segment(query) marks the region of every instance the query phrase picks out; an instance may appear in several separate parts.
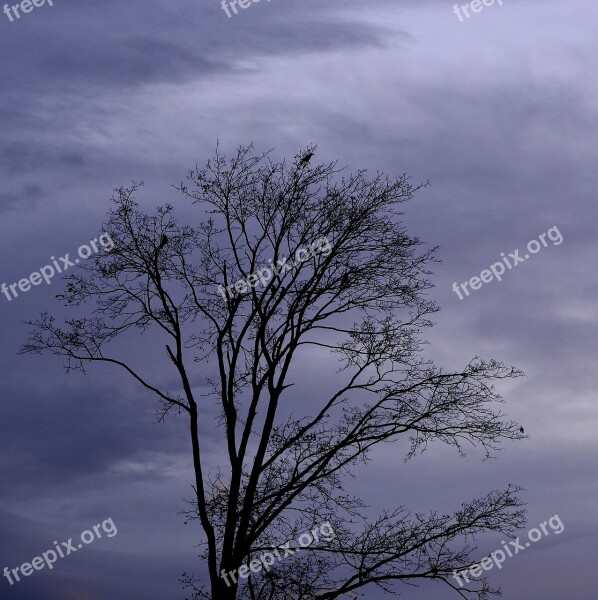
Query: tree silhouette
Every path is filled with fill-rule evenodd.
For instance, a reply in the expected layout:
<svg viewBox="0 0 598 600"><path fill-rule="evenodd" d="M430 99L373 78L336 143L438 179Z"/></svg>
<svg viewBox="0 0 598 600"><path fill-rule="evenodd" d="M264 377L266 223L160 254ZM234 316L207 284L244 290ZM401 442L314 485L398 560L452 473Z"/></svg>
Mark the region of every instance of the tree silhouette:
<svg viewBox="0 0 598 600"><path fill-rule="evenodd" d="M118 189L104 229L111 236L115 248L94 258L69 278L62 298L68 306L94 302L94 311L59 326L47 312L34 322L30 339L21 352L51 352L66 357L67 369L84 369L90 362L108 362L120 367L161 400L160 420L172 410L187 416L195 477L188 515L200 521L202 550L209 578L203 583L184 573L183 580L195 597L216 600L330 599L356 596L373 585L392 595L394 581L415 584L425 579L443 582L462 597L483 599L496 592L483 578L460 589L450 577L453 571L473 565L471 540L485 532L513 533L525 520L515 485L469 502L452 514L419 514L400 506L373 519L365 502L345 492L344 481L376 445L407 439L408 446L396 445L407 460L424 451L431 441L443 442L462 453L466 444L482 447L489 457L503 440L524 438L519 424L506 420L496 406L502 400L492 383L522 373L499 362L476 357L459 372L446 372L422 357L421 332L437 308L427 295L435 249L423 249L420 239L407 235L400 209L418 190L405 175L392 180L381 173L369 178L364 170L348 174L334 163L313 165L314 147L309 147L290 161L275 162L269 153L258 154L250 144L227 160L218 149L205 168L189 171L187 185L175 186L198 207L197 226L178 224L169 204L147 215L134 199L142 183ZM160 384L158 374L132 367L137 335L129 339L130 358L118 358L108 351L111 342L120 336L154 328L165 341L165 354L179 382L172 390ZM301 384L310 378L296 367L311 352L324 357L334 353L341 363L315 398L298 403ZM205 453L206 439L219 439L223 460L218 471L207 471ZM325 521L328 535L319 537L313 531ZM304 532L311 532L311 543L296 545Z"/></svg>

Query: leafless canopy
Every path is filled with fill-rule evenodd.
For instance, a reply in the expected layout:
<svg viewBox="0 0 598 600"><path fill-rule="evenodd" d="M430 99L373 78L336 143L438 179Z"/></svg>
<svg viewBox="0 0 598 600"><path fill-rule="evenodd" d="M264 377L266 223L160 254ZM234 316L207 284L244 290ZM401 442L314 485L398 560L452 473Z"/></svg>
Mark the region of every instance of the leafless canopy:
<svg viewBox="0 0 598 600"><path fill-rule="evenodd" d="M195 596L217 600L248 598L253 600L330 599L360 595L371 585L395 594L395 582L415 584L424 578L446 583L459 596L482 599L493 593L484 580L459 589L449 575L472 564L472 540L481 532L511 533L524 522L515 486L466 503L454 514L413 514L401 506L372 519L371 509L345 491L344 484L353 467L380 443L407 440L403 457L411 458L437 440L462 451L469 444L481 447L490 455L504 439L523 438L518 424L507 420L496 407L502 400L492 386L494 380L519 376L518 370L476 357L459 372L445 372L422 357L421 332L437 309L427 295L433 251L408 234L402 222L402 206L418 190L405 175L393 180L383 175L348 174L334 163L313 165L315 148L309 147L290 162L278 162L250 147L241 147L230 161L218 151L204 169L195 168L177 189L197 205L197 226L178 224L169 204L147 215L134 200L141 184L118 189L105 228L116 246L87 264L80 275L69 276L63 299L69 306L92 302L95 310L60 327L48 313L36 320L25 352L51 351L67 358L67 368L83 368L91 362L109 362L123 369L161 401L161 419L173 408L188 417L195 479L190 515L199 519L208 578L204 583L184 575ZM166 340L165 357L178 378L176 389L165 389L158 373L134 368L132 357L115 357L111 342L122 334L153 328ZM239 569L273 547L293 540L326 520L334 527L335 536L303 548L301 552L227 586L221 573ZM316 354L328 359L333 353L341 365L321 389L335 388L296 404L308 375L294 368L298 360ZM220 440L225 462L217 473L206 468L204 447L207 438ZM215 401L219 419L210 421ZM243 278L251 284L233 287Z"/></svg>

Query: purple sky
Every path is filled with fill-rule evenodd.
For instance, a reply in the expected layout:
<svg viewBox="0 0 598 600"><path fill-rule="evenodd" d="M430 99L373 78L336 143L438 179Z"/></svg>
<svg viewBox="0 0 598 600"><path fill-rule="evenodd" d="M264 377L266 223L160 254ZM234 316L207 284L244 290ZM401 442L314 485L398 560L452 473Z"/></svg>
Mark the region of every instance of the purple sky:
<svg viewBox="0 0 598 600"><path fill-rule="evenodd" d="M185 219L196 214L170 186L213 153L217 139L226 152L251 141L283 158L315 141L320 159L432 181L407 208L409 232L440 248L433 296L442 309L428 335L427 354L442 366L458 368L476 354L519 366L528 376L501 387L509 415L523 423L530 440L507 445L496 461L484 462L476 451L462 458L438 445L406 465L398 448L384 448L360 475L354 487L377 509L403 504L416 510L447 509L511 482L524 486L530 528L558 513L566 528L560 536L549 535L489 574L492 585L502 586L507 600L595 600L597 586L598 409L594 361L598 351L597 146L597 3L578 0L504 0L460 22L450 1L263 0L229 19L217 0L156 2L152 0L53 0L12 22L0 11L0 170L0 283L13 283L98 235L114 187L144 179L142 201L148 208L171 201ZM14 567L111 516L119 533L12 586L0 578L0 596L8 600L157 600L184 598L177 579L183 570L197 571L196 528L177 514L191 495L188 443L182 418L153 425L155 403L132 382L106 366L66 377L60 359L15 355L27 335L23 322L46 310L63 315L55 297L63 284L55 279L9 301L0 294L2 337L0 436L0 569ZM451 284L465 282L489 266L556 225L564 238L460 301ZM300 367L311 383L301 391L313 396L336 366L336 359L320 354L306 357ZM399 588L406 600L450 600L449 589L427 585L420 590ZM144 344L134 354L160 377L163 361ZM216 444L207 447L210 462L218 464ZM479 551L499 548L499 538Z"/></svg>

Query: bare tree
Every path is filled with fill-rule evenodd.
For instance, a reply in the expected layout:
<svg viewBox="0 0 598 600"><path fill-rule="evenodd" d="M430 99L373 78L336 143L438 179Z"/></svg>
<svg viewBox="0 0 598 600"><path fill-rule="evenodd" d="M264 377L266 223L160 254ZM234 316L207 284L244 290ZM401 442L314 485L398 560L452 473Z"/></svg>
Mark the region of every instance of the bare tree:
<svg viewBox="0 0 598 600"><path fill-rule="evenodd" d="M345 493L344 480L380 443L407 440L408 445L394 445L408 459L425 450L429 442L440 441L462 453L465 445L480 446L489 457L503 440L523 438L519 425L506 419L496 406L502 401L492 382L521 375L517 369L476 357L459 372L446 372L422 357L421 331L437 308L427 295L435 249L424 249L420 240L407 234L400 209L421 186L413 186L407 177L368 176L364 170L350 175L334 163L313 165L314 147L309 147L290 162L278 162L248 146L228 160L218 151L203 169L196 167L177 189L198 205L198 227L177 224L170 204L149 215L141 210L134 197L141 184L118 189L105 228L114 242L113 250L89 262L82 273L70 276L62 298L69 306L94 301L94 312L59 326L50 314L40 315L22 352L50 351L67 358L67 369L82 368L92 362L108 362L123 369L161 401L160 419L173 409L188 417L195 477L189 516L199 519L209 580L204 583L183 575L195 597L222 600L332 599L357 595L370 585L393 595L395 582L414 583L427 579L445 583L459 596L482 599L496 593L484 579L461 589L451 581L451 572L472 566L472 540L484 532L513 533L525 520L515 485L466 503L454 514L412 514L402 506L373 519L364 501ZM131 366L134 361L109 354L109 343L134 329L154 328L165 338L165 354L178 378L177 389L166 389L153 372L142 373ZM296 386L307 376L293 367L312 350L337 357L341 366L325 383L334 390L292 405L290 398L301 398ZM227 459L217 472L208 472L203 452L207 438L217 436ZM313 541L296 556L296 537L327 520L335 535ZM273 565L263 562L264 552L277 557ZM217 422L209 419L215 401L218 408Z"/></svg>

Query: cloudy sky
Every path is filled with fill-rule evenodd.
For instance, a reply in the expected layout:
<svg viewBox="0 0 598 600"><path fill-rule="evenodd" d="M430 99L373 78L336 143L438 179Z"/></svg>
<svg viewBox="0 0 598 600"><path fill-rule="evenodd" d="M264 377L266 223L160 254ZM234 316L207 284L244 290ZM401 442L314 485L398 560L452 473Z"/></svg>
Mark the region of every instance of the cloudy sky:
<svg viewBox="0 0 598 600"><path fill-rule="evenodd" d="M509 600L595 600L598 580L595 564L598 548L598 409L594 362L598 354L597 143L597 4L588 0L504 0L460 21L450 0L280 0L262 1L228 18L217 0L126 0L55 0L16 19L0 12L0 228L0 283L13 283L98 235L113 188L143 179L143 201L149 208L170 200L182 214L192 214L171 186L211 155L218 140L226 151L253 140L259 149L275 148L276 157L291 156L310 143L318 143L319 158L432 182L410 205L405 218L411 233L440 248L433 297L441 307L426 352L440 364L456 368L475 355L493 357L523 369L528 377L501 387L510 415L524 424L529 440L508 445L490 464L474 452L463 459L439 447L406 465L390 448L360 473L359 488L381 508L403 504L421 510L450 507L511 482L524 486L530 528L558 513L566 529L559 535L550 535L488 574ZM0 569L13 567L111 517L119 535L98 540L81 552L12 586L0 578L0 596L9 600L158 600L184 598L178 580L181 571L197 569L196 531L179 513L191 495L188 444L182 419L153 424L155 405L137 386L104 366L67 377L58 358L16 355L27 334L23 322L46 310L62 314L56 299L62 284L56 280L10 300L1 294L0 507ZM460 300L450 286L469 280L499 260L556 226L563 243L551 243L514 269ZM449 600L449 590L433 587L401 590L407 600ZM332 363L306 360L311 381L324 380Z"/></svg>

